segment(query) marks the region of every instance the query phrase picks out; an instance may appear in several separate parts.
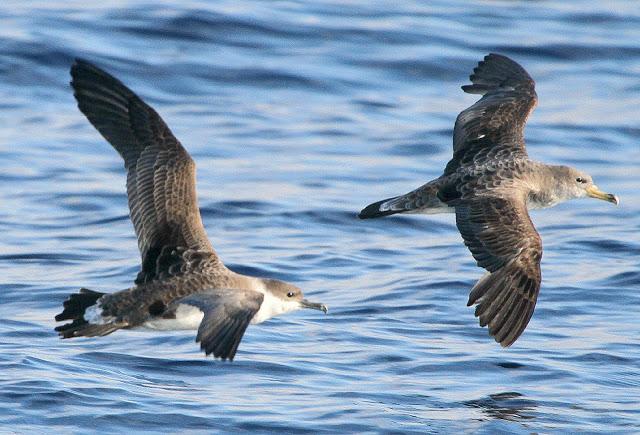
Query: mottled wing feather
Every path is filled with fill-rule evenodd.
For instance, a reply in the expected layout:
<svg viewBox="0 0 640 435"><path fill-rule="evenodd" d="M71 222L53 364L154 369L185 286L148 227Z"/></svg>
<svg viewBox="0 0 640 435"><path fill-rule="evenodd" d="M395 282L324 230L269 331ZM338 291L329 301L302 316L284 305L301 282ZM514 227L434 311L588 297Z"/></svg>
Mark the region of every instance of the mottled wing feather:
<svg viewBox="0 0 640 435"><path fill-rule="evenodd" d="M251 320L262 304L264 296L260 293L252 291L220 289L191 295L176 301L175 305L185 303L196 307L203 311L204 316L197 333L196 342L199 342L206 355L212 354L218 358L233 360L243 335Z"/></svg>
<svg viewBox="0 0 640 435"><path fill-rule="evenodd" d="M127 191L131 218L134 225L142 260L141 272L138 276L137 283L147 282L169 272L164 266L170 264L174 266L172 271L179 271L185 268L176 267L181 255L193 251L214 252L203 227L197 203L195 184L195 163L154 109L149 106L117 79L86 61L77 60L71 69L72 80L71 84L80 109L95 127L123 157L127 174Z"/></svg>
<svg viewBox="0 0 640 435"><path fill-rule="evenodd" d="M484 95L479 101L459 114L455 123L453 144L454 154L445 169L445 175L451 174L461 167L474 164L479 164L490 159L519 155L526 157L524 138L524 127L528 117L537 103L534 81L522 67L507 57L495 54L489 54L478 64L470 78L473 84L461 87L465 92Z"/></svg>
<svg viewBox="0 0 640 435"><path fill-rule="evenodd" d="M519 337L526 327L533 313L541 283L540 263L542 255L542 247L541 240L530 219L523 199L488 196L478 196L460 200L456 203L456 223L465 243L480 266L488 270L489 274L479 280L471 291L468 305L478 304L475 314L479 318L481 326L488 326L490 334L504 346L509 346Z"/></svg>

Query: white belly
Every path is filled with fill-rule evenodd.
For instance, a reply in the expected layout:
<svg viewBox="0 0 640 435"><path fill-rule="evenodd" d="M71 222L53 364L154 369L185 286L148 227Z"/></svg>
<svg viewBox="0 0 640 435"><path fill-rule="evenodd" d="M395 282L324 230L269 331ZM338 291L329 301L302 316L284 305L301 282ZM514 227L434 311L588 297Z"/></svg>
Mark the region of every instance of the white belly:
<svg viewBox="0 0 640 435"><path fill-rule="evenodd" d="M174 319L154 319L143 324L144 329L145 328L156 330L197 330L203 318L204 314L201 310L193 306L186 304L180 304L175 312L176 318Z"/></svg>

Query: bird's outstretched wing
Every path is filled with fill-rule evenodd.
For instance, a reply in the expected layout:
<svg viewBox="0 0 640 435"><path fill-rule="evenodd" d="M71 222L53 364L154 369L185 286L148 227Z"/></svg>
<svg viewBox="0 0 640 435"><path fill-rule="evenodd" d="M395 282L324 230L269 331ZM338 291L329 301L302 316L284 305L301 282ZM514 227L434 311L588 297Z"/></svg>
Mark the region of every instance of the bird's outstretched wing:
<svg viewBox="0 0 640 435"><path fill-rule="evenodd" d="M127 190L130 213L138 240L138 244L141 255L141 270L136 280L138 284L150 281L164 275L180 273L202 258L218 260L203 228L197 201L195 182L195 165L190 156L154 109L141 100L138 96L113 76L84 60L77 60L71 68L72 84L79 108L102 135L122 156L127 172Z"/></svg>
<svg viewBox="0 0 640 435"><path fill-rule="evenodd" d="M528 214L524 200L510 197L493 197L483 196L459 200L455 205L457 226L465 242L480 267L487 269L489 273L479 280L471 290L468 305L478 304L474 313L479 319L481 326L488 326L490 334L503 346L510 346L522 333L529 322L534 310L541 283L540 263L542 255L542 245L541 240Z"/></svg>
<svg viewBox="0 0 640 435"><path fill-rule="evenodd" d="M461 87L465 92L484 95L479 101L459 114L455 122L453 145L453 157L448 163L441 179L426 184L406 194L390 198L370 204L359 213L360 218L375 218L398 213L429 212L440 212L439 189L448 184L446 178L462 167L480 165L487 161L507 157L527 156L524 140L524 127L527 119L537 102L534 81L522 67L512 60L504 56L496 54L489 54L478 64L470 78L472 84Z"/></svg>
<svg viewBox="0 0 640 435"><path fill-rule="evenodd" d="M537 96L535 90L535 82L521 66L507 57L496 54L489 54L478 64L470 78L472 84L461 87L467 93L484 95L480 100L459 114L454 127L453 148L453 156L445 168L445 175L453 173L460 167L475 164L480 164L484 161L509 156L526 155L524 139L524 127L529 115L537 104Z"/></svg>
<svg viewBox="0 0 640 435"><path fill-rule="evenodd" d="M243 335L251 320L260 308L264 298L263 294L253 291L219 289L208 292L194 294L178 300L173 305L186 304L199 308L204 314L196 338L206 355L212 354L218 358L233 360Z"/></svg>

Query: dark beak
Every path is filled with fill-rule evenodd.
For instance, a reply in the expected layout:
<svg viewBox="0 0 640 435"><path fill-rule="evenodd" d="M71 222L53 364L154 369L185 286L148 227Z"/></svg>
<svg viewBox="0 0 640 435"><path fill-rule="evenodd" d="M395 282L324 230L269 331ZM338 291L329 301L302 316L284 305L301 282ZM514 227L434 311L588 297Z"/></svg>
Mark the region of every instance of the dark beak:
<svg viewBox="0 0 640 435"><path fill-rule="evenodd" d="M326 305L319 303L311 302L305 299L304 299L300 301L300 305L304 308L314 309L322 311L326 314L328 311L328 309Z"/></svg>

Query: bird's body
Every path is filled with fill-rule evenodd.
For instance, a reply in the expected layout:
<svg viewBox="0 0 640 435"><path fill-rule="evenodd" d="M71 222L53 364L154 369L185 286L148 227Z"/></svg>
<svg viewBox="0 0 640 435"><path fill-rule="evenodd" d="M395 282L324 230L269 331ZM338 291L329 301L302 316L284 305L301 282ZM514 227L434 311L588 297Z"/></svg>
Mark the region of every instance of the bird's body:
<svg viewBox="0 0 640 435"><path fill-rule="evenodd" d="M72 320L56 328L62 338L106 335L120 329L143 327L162 330L198 329L197 339L205 353L232 360L245 330L250 323L259 323L279 314L303 308L326 310L324 305L307 301L298 287L279 280L242 275L228 269L217 256L206 235L197 205L194 162L157 113L117 79L86 61L77 60L71 69L72 85L80 109L123 158L127 172L127 191L131 218L137 236L141 257L141 269L132 287L110 294L81 289L80 293L72 294L64 304L64 311L56 317L57 321Z"/></svg>
<svg viewBox="0 0 640 435"><path fill-rule="evenodd" d="M490 334L504 346L509 346L522 334L533 313L541 282L540 262L542 255L542 242L528 215L528 208L546 208L569 199L589 196L617 203L617 197L599 191L588 175L567 166L549 165L529 159L524 142L524 126L537 101L533 80L521 66L505 56L490 54L481 62L470 77L472 84L461 87L466 92L484 95L481 99L458 115L454 130L453 156L446 166L443 175L406 194L376 202L364 208L358 216L364 219L402 213L433 213L452 212L456 214L456 223L465 243L480 266L489 272L472 287L468 304L477 304L476 313L482 326L488 326Z"/></svg>

